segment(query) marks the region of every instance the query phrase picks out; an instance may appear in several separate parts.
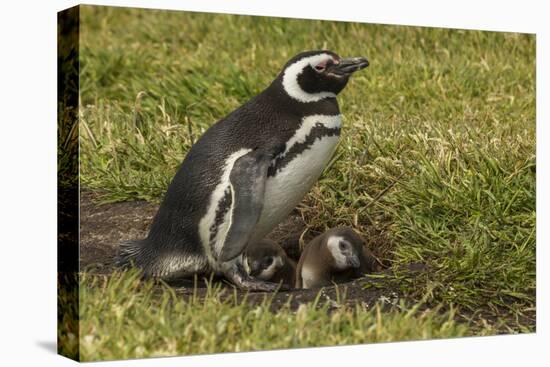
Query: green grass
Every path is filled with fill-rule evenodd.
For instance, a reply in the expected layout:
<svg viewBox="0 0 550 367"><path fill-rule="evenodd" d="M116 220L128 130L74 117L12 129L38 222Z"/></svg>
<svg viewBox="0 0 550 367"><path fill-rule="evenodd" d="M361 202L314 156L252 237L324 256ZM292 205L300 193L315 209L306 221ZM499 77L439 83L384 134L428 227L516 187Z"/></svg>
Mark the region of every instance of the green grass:
<svg viewBox="0 0 550 367"><path fill-rule="evenodd" d="M158 202L191 144L212 124L268 85L289 57L306 49L329 48L344 56L367 56L372 66L354 76L339 100L344 117L343 135L333 161L299 208L310 230L323 230L339 224L350 224L363 233L382 233L391 241L385 255L394 268L413 261L424 261L431 269L424 279L404 290L411 301L418 302L422 297L448 311L455 305L463 316L471 319L468 325L479 334L497 325L510 332L535 331L535 37L531 35L283 19L113 8L83 7L81 30L81 186L99 192L103 202L143 199ZM341 320L342 339L350 342L388 340L392 329L378 339L346 336L354 322L367 323L376 319L375 314L355 311ZM163 310L152 307L150 317L139 335L162 335ZM159 348L145 349L144 353L175 350L187 353L204 348L197 344L190 348L168 337ZM100 355L136 355L135 347L116 352L117 345L106 341ZM90 289L83 294L85 316L92 318L94 302L86 299L102 291ZM244 317L242 305L234 309L227 305L219 309L235 318ZM235 349L241 334L235 331L233 342L221 347L225 350ZM312 338L299 345L323 343L322 338ZM184 313L169 316L197 323ZM262 313L262 322L283 316ZM402 315L390 314L385 317L399 324ZM114 317L112 308L105 309L104 317ZM113 336L103 329L92 334ZM220 306L212 300L210 313ZM314 318L324 317L308 308ZM293 335L288 328L276 332ZM427 328L421 319L410 319ZM244 344L251 349L265 346Z"/></svg>
<svg viewBox="0 0 550 367"><path fill-rule="evenodd" d="M179 296L169 287L165 287L158 297L153 296L153 283L140 281L134 272L125 274L116 274L107 279L84 275L81 280L80 303L80 356L82 361L107 360L204 353L234 352L302 347L322 346L455 337L472 335L466 326L455 322L453 311L442 313L432 309L418 314L417 306L407 310L394 309L383 313L379 304L367 310L358 304L355 308L341 307L329 313L326 305L304 304L294 313L286 306L276 313L269 311L269 299L259 305L253 306L231 297L224 297L223 293L232 291L214 286L209 287L207 298L192 297L185 299ZM75 334L64 333L61 338L64 353L75 354L78 347Z"/></svg>

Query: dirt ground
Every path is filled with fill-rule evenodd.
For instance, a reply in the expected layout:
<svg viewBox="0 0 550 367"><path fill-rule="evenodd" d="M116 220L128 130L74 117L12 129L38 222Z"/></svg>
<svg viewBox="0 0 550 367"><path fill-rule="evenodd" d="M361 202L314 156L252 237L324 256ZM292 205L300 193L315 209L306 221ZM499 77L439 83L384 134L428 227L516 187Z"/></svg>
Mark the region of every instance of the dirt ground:
<svg viewBox="0 0 550 367"><path fill-rule="evenodd" d="M158 206L145 201L127 202L97 205L94 201L93 193L81 193L80 210L80 270L100 274L107 274L113 271L114 267L113 261L118 245L121 241L145 237ZM400 284L394 280L389 282L383 278L367 277L323 289L319 299L319 304L329 303L329 308L340 307L344 304L354 304L359 303L365 307L372 307L377 301L381 301L389 306L397 304L400 296L399 292ZM278 242L292 259L298 260L300 252L299 244L301 236L305 244L319 233L306 230L306 226L301 217L294 213L270 233L268 237ZM288 303L293 310L303 303L313 302L317 297L320 290L309 290L297 289L288 291L279 291L275 295L259 292L249 293L245 300L253 304L261 303L266 296L273 296L271 307L275 310ZM378 233L365 241L376 257L380 255L380 251L387 251L388 247L383 236ZM193 295L193 280L183 280L172 284L178 294L187 297ZM405 271L411 277L415 277L425 271L423 264L411 264ZM205 287L201 288L202 282L198 282L199 288L196 295L200 296L206 292ZM233 297L233 290L228 288L227 296ZM245 292L237 291L238 298L244 297ZM221 280L223 287L233 287ZM380 273L390 272L381 266ZM343 294L345 301L341 302Z"/></svg>

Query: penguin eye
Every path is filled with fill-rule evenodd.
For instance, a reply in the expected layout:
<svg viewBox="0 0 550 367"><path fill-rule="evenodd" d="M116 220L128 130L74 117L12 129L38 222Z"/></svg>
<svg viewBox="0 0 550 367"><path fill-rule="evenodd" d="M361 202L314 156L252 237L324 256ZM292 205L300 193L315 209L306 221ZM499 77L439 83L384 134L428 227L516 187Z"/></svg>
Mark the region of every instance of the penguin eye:
<svg viewBox="0 0 550 367"><path fill-rule="evenodd" d="M273 262L273 257L270 256L268 257L264 260L264 265L265 267L269 267Z"/></svg>
<svg viewBox="0 0 550 367"><path fill-rule="evenodd" d="M342 251L346 249L346 247L345 243L341 242L339 244L340 251L341 249Z"/></svg>
<svg viewBox="0 0 550 367"><path fill-rule="evenodd" d="M321 72L325 70L327 66L328 60L325 60L314 66L314 68L317 72Z"/></svg>

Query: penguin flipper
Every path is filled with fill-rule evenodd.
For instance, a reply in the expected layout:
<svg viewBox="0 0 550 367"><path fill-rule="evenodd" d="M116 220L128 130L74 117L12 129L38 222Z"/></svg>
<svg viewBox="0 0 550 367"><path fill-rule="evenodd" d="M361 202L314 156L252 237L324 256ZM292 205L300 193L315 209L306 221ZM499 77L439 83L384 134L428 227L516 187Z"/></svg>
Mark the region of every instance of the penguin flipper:
<svg viewBox="0 0 550 367"><path fill-rule="evenodd" d="M240 157L234 164L229 177L232 199L231 223L221 251L219 257L220 262L226 262L240 255L244 250L252 235L252 231L259 219L262 210L268 169L271 161L268 155L258 150L254 150Z"/></svg>

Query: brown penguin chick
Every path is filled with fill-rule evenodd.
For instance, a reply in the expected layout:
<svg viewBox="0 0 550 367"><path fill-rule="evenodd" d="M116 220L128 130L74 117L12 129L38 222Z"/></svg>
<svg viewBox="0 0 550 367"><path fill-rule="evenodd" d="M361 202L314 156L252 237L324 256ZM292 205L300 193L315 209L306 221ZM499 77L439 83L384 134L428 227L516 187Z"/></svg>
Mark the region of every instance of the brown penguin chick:
<svg viewBox="0 0 550 367"><path fill-rule="evenodd" d="M267 239L261 241L248 246L244 255L244 267L246 272L251 276L258 279L275 283L281 283L292 289L295 283L296 267L296 262L288 257L286 253L281 246L274 241Z"/></svg>
<svg viewBox="0 0 550 367"><path fill-rule="evenodd" d="M379 269L378 261L365 245L363 240L351 227L338 227L329 230L318 236L306 245L299 260L296 273L296 288L314 288L331 285L333 282L338 283L345 282L360 277L365 274L373 272Z"/></svg>

